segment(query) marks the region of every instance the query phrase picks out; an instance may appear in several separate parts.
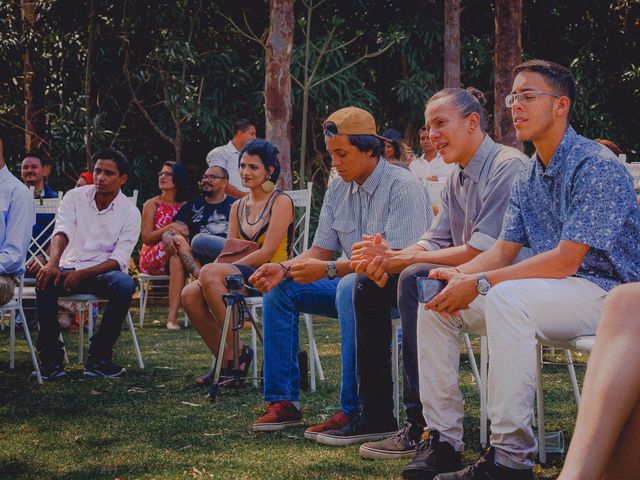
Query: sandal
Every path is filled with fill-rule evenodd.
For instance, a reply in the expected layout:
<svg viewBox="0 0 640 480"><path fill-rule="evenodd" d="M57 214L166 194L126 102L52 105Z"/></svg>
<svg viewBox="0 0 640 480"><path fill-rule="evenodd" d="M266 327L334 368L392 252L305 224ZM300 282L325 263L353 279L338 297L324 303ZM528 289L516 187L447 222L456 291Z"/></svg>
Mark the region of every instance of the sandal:
<svg viewBox="0 0 640 480"><path fill-rule="evenodd" d="M244 382L249 373L254 354L253 350L245 344L240 352L238 360L239 366L238 371L234 372L233 365L231 361L228 363L227 368L228 373L227 378L233 377L236 372L240 378L237 382L235 381L227 383L224 385L238 387L244 384Z"/></svg>

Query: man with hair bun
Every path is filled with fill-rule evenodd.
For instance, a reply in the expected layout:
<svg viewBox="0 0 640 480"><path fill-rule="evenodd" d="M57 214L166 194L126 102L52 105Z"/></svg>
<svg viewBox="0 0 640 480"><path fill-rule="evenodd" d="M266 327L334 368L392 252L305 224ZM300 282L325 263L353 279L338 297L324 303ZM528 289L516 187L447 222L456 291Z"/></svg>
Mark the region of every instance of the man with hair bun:
<svg viewBox="0 0 640 480"><path fill-rule="evenodd" d="M434 478L438 480L531 480L537 447L532 427L536 380L538 339L563 340L595 334L606 293L619 283L640 281L640 209L636 203L632 179L625 168L607 148L577 134L568 122L576 96L575 80L567 68L545 60L531 60L515 67L512 91L505 99L519 140L532 142L536 151L514 180L499 239L487 250L455 268L441 268L430 271L429 277L446 281L448 285L419 311L418 327L420 370L420 390L425 420L430 430L428 444L403 471L404 478ZM491 421L490 448L475 462L461 470L456 466L463 448L464 404L458 385L459 337L461 331L487 335L490 361L488 376L488 415ZM532 256L516 263L518 256L526 246L532 249Z"/></svg>
<svg viewBox="0 0 640 480"><path fill-rule="evenodd" d="M323 124L326 146L340 178L331 183L325 195L312 247L289 261L262 265L250 279L254 286L265 293L263 314L264 332L264 395L268 405L267 410L253 425L253 431L272 431L301 425L302 415L299 405L298 326L300 311L339 319L341 330L341 349L342 371L340 411L322 423L307 429L304 437L313 441L324 431L343 427L355 421L358 407L355 361L355 323L352 298L355 275L348 259L333 260L339 250L349 257L352 245L364 235L382 234L391 248L400 249L411 245L430 224L431 216L426 190L408 170L395 167L382 158L381 138L377 135L375 122L371 114L359 108L349 107L333 113ZM396 430L397 422L392 416L370 425L369 439L377 439Z"/></svg>
<svg viewBox="0 0 640 480"><path fill-rule="evenodd" d="M486 117L482 107L484 96L476 89L447 88L438 92L426 103L425 124L430 140L446 163L454 168L443 190L441 212L418 242L402 250L394 250L378 235L364 238L352 248L351 265L361 276L354 294L358 336L358 370L360 381L359 395L365 423L380 417L386 418L393 415L391 367L389 345L391 338L391 308L399 307L403 333L404 390L405 424L391 438L362 445L359 454L370 459L393 459L414 456L425 425L420 398L416 328L418 304L416 278L427 276L432 268L443 265L454 267L471 259L492 246L498 237L512 182L527 158L518 150L495 143L486 132ZM358 431L327 432L322 442L346 444L359 442ZM431 365L421 365L419 370L430 369Z"/></svg>

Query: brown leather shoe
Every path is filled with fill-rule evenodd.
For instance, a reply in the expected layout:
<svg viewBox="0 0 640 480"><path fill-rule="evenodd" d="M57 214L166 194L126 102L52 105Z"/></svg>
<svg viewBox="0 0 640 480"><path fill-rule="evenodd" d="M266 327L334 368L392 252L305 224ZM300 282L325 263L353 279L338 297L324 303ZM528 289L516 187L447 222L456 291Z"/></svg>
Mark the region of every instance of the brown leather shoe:
<svg viewBox="0 0 640 480"><path fill-rule="evenodd" d="M352 418L341 411L339 411L330 418L323 422L317 425L307 428L304 433L304 438L315 441L318 434L327 431L341 429L349 423L351 422Z"/></svg>
<svg viewBox="0 0 640 480"><path fill-rule="evenodd" d="M256 432L276 431L288 428L303 426L302 417L302 412L298 409L289 401L277 401L268 403L265 413L252 425L252 430Z"/></svg>

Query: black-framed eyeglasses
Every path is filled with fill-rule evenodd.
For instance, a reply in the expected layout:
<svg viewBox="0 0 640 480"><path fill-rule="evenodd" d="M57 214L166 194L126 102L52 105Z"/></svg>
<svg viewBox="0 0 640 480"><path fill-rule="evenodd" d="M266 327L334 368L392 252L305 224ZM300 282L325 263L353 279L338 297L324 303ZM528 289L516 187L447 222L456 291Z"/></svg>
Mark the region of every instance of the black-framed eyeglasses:
<svg viewBox="0 0 640 480"><path fill-rule="evenodd" d="M160 173L159 171L157 175L159 178L164 177L170 177L172 176L172 172L162 171Z"/></svg>
<svg viewBox="0 0 640 480"><path fill-rule="evenodd" d="M222 179L226 179L226 177L222 176L215 175L211 174L206 174L202 176L203 181L204 180Z"/></svg>
<svg viewBox="0 0 640 480"><path fill-rule="evenodd" d="M511 108L516 101L516 100L523 104L531 104L537 101L538 97L541 95L545 95L552 96L556 98L560 98L562 96L557 94L549 92L537 91L527 91L522 93L514 94L510 94L505 97L505 104L507 108Z"/></svg>

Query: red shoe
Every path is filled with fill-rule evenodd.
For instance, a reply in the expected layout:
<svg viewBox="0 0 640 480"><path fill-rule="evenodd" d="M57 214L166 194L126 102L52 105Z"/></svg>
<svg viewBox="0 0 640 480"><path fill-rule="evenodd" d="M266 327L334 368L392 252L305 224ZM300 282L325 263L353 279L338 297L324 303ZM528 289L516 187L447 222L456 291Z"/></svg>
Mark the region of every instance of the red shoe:
<svg viewBox="0 0 640 480"><path fill-rule="evenodd" d="M266 412L252 425L252 430L256 432L276 431L288 428L303 426L302 417L302 412L298 409L289 401L277 401L275 402L270 402L267 406Z"/></svg>
<svg viewBox="0 0 640 480"><path fill-rule="evenodd" d="M323 422L317 425L307 428L304 433L304 438L311 440L316 440L316 436L320 433L327 431L333 430L337 430L343 428L351 422L352 418L340 411L330 418Z"/></svg>

